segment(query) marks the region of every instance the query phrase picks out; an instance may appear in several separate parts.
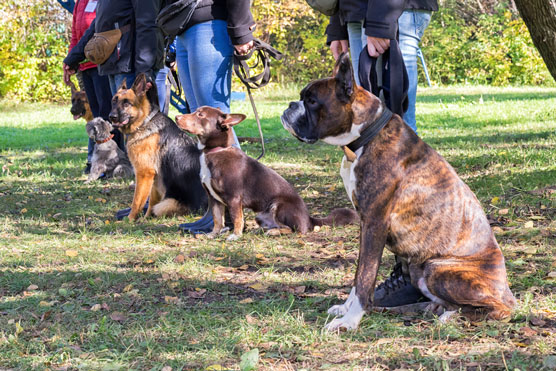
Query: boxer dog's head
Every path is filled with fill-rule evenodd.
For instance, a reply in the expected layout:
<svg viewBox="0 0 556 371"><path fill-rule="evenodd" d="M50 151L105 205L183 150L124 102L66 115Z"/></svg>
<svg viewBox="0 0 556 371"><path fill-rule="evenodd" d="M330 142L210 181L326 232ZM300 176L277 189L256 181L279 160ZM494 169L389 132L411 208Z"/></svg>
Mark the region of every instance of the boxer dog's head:
<svg viewBox="0 0 556 371"><path fill-rule="evenodd" d="M302 142L313 143L320 139L332 145L346 145L359 137L365 123L371 122L382 113L382 104L379 99L364 89L356 85L350 59L348 53L343 53L338 59L333 72L333 77L317 80L308 84L300 93L300 101L291 102L281 117L283 127Z"/></svg>

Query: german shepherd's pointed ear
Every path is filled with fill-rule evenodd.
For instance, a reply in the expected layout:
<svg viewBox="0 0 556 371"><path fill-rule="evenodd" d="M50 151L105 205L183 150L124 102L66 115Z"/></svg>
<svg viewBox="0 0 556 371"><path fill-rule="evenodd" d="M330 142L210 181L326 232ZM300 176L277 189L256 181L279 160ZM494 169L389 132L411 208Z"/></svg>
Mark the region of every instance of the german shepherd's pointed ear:
<svg viewBox="0 0 556 371"><path fill-rule="evenodd" d="M355 82L353 70L349 55L348 53L342 53L339 57L334 68L334 78L336 82L336 95L339 100L344 103L348 103L350 102L355 89Z"/></svg>
<svg viewBox="0 0 556 371"><path fill-rule="evenodd" d="M72 83L74 82L70 80L69 83L71 90L72 95L76 92L78 91L74 83Z"/></svg>
<svg viewBox="0 0 556 371"><path fill-rule="evenodd" d="M123 89L127 89L127 86L126 79L124 78L117 90L118 91Z"/></svg>
<svg viewBox="0 0 556 371"><path fill-rule="evenodd" d="M136 96L144 96L148 90L152 87L152 82L147 80L147 77L145 73L140 73L136 78L131 89L135 92Z"/></svg>
<svg viewBox="0 0 556 371"><path fill-rule="evenodd" d="M222 119L219 123L220 127L224 130L228 130L229 128L238 124L243 121L246 117L246 115L242 114L225 114L222 118Z"/></svg>

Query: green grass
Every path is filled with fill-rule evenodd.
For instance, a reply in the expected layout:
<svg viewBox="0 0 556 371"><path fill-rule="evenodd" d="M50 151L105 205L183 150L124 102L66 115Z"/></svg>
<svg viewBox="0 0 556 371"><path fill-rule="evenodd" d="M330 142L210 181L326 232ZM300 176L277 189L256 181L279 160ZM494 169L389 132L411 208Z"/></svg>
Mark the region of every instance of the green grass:
<svg viewBox="0 0 556 371"><path fill-rule="evenodd" d="M471 322L461 319L446 325L422 316L370 313L355 332L335 334L323 332L327 308L346 299L354 276L358 247L358 227L324 229L307 235L264 236L254 229L253 214L248 214L248 232L238 241L197 239L177 233L177 224L199 217L141 220L134 224L113 220L115 210L128 206L132 197L129 180L115 180L84 184L86 141L83 121L72 121L68 106L0 103L0 368L27 369L113 369L196 370L219 364L222 369L239 369L240 356L252 348L260 351L259 370L468 369L552 369L556 363L556 291L551 273L556 269L556 89L460 87L421 89L417 108L420 135L449 161L477 195L494 224L495 233L506 258L511 287L520 304L509 322ZM265 131L267 154L262 161L294 184L314 214L323 215L335 207L349 206L338 172L341 151L325 144L308 145L299 143L281 128L279 117L289 101L297 99L299 88L270 86L254 93ZM247 113L249 119L237 127L238 136L258 136L249 102L234 102L233 111ZM380 273L382 279L389 274L394 258L387 252ZM243 143L244 150L255 157L260 152L260 145Z"/></svg>

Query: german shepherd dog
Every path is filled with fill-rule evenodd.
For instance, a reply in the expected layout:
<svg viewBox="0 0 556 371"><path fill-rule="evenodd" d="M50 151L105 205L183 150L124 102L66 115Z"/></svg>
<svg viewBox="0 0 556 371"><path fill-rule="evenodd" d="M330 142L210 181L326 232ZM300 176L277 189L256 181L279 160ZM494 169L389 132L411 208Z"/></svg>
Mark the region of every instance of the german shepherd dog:
<svg viewBox="0 0 556 371"><path fill-rule="evenodd" d="M70 111L73 116L73 119L76 120L82 117L87 123L93 119L93 114L90 107L85 91L77 89L74 83L70 81L71 93L71 106Z"/></svg>
<svg viewBox="0 0 556 371"><path fill-rule="evenodd" d="M169 117L159 111L158 98L155 84L147 80L145 74L139 74L129 90L124 81L112 99L112 109L109 116L113 126L119 128L122 133L127 135L127 153L135 171L136 186L129 216L130 220L135 221L150 195L149 205L145 217L178 215L207 208L207 196L200 182L200 167L199 158L201 153L192 137L181 131Z"/></svg>

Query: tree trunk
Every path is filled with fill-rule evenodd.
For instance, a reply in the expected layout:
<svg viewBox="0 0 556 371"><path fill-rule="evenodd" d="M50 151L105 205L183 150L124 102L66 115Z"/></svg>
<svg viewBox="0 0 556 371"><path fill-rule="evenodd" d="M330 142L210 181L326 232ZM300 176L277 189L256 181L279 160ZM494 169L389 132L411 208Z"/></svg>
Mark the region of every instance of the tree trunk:
<svg viewBox="0 0 556 371"><path fill-rule="evenodd" d="M556 0L514 0L517 7L530 33L533 42L539 52L552 76L556 81Z"/></svg>

